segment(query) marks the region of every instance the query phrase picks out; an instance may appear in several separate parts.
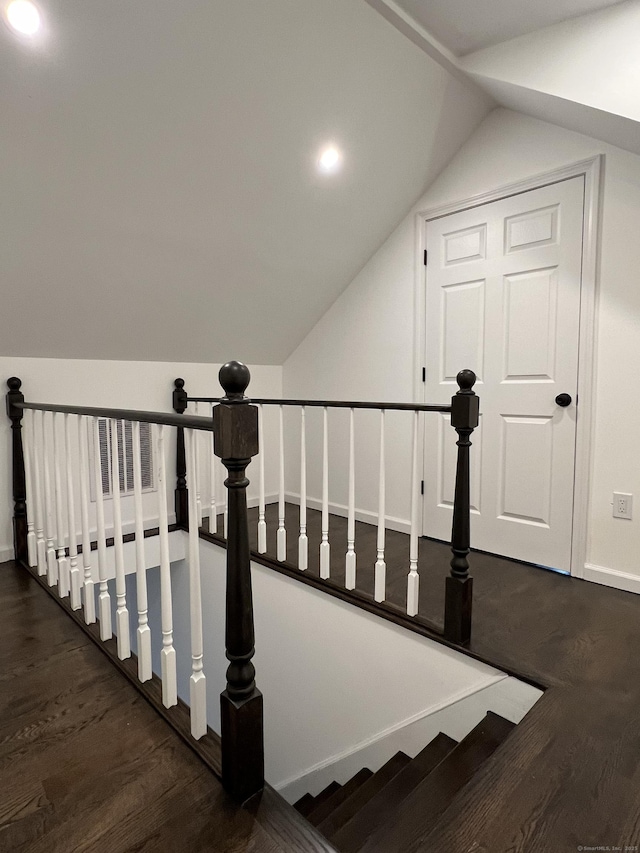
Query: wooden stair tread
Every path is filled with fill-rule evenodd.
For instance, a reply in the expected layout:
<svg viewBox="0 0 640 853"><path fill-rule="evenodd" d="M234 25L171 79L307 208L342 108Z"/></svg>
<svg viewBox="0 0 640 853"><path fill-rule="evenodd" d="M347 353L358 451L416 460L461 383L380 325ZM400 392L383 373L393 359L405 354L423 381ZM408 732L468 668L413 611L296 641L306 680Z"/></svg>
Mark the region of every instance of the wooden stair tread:
<svg viewBox="0 0 640 853"><path fill-rule="evenodd" d="M325 837L329 838L349 820L398 773L412 760L400 750L366 781L326 818L316 825L319 830Z"/></svg>
<svg viewBox="0 0 640 853"><path fill-rule="evenodd" d="M297 801L293 804L295 809L301 814L306 817L307 815L315 805L315 797L309 793L306 793Z"/></svg>
<svg viewBox="0 0 640 853"><path fill-rule="evenodd" d="M328 837L342 853L356 853L366 841L368 837L386 822L398 806L411 792L457 745L455 740L440 732L423 750L402 769L349 820L336 832Z"/></svg>
<svg viewBox="0 0 640 853"><path fill-rule="evenodd" d="M328 799L319 804L315 804L311 812L307 815L307 819L315 826L331 815L335 809L341 805L345 800L358 790L358 788L373 776L373 772L367 768L363 768L357 773Z"/></svg>
<svg viewBox="0 0 640 853"><path fill-rule="evenodd" d="M457 794L469 781L482 764L489 758L515 726L510 722L489 711L486 716L417 786L388 817L387 823L374 834L369 833L366 843L360 847L361 853L411 853L424 848L424 843L435 823Z"/></svg>
<svg viewBox="0 0 640 853"><path fill-rule="evenodd" d="M334 780L313 798L313 802L306 812L304 816L307 817L313 809L327 800L342 787L338 782Z"/></svg>

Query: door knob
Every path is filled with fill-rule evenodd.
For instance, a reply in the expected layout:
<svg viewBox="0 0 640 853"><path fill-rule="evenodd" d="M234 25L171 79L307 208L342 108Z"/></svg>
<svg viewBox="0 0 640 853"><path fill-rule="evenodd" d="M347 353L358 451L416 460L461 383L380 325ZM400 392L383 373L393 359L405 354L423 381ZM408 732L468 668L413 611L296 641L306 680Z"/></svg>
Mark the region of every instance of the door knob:
<svg viewBox="0 0 640 853"><path fill-rule="evenodd" d="M555 399L556 404L561 407L566 407L570 405L572 401L572 397L566 393L560 393Z"/></svg>

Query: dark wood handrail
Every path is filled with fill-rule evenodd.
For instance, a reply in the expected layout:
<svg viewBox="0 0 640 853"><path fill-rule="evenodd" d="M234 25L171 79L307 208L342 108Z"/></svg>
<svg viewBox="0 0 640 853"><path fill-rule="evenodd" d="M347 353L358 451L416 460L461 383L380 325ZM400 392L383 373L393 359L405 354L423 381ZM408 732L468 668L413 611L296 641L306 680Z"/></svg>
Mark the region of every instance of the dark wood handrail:
<svg viewBox="0 0 640 853"><path fill-rule="evenodd" d="M213 422L211 418L196 416L189 416L159 412L96 407L83 407L25 402L20 401L14 404L16 408L70 414L93 417L103 417L117 420L134 421L201 430L213 432Z"/></svg>
<svg viewBox="0 0 640 853"><path fill-rule="evenodd" d="M360 409L434 412L451 413L451 405L423 404L376 402L343 401L306 400L265 398L252 398L248 402L255 404L293 406L340 408L356 408ZM219 398L195 397L188 396L186 401L191 402L220 403Z"/></svg>

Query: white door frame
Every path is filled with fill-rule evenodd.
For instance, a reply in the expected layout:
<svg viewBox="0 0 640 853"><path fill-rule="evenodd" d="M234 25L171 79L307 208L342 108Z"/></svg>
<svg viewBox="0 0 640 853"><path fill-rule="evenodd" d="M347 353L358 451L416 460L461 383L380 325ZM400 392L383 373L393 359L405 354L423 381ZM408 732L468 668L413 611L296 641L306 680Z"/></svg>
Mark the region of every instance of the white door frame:
<svg viewBox="0 0 640 853"><path fill-rule="evenodd" d="M417 212L415 217L416 245L414 311L414 351L415 402L426 402L422 371L425 361L426 327L426 268L424 264L426 225L429 221L578 176L583 175L585 180L580 321L579 325L578 394L579 406L577 410L573 516L571 543L571 576L584 578L587 549L587 535L590 504L590 480L592 465L592 428L595 410L595 364L598 299L601 183L604 175L604 154L599 155L525 179L456 202Z"/></svg>

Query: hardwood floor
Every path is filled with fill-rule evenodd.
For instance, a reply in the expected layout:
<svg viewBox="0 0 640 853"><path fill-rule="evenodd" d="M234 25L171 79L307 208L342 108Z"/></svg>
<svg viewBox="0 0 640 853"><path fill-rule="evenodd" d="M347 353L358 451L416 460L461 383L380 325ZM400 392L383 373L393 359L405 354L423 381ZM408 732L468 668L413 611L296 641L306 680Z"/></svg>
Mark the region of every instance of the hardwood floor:
<svg viewBox="0 0 640 853"><path fill-rule="evenodd" d="M207 851L330 851L270 788L248 808L238 809L226 797L217 780L26 571L7 563L0 567L0 853L70 853L74 851L168 853ZM519 672L548 689L539 702L443 812L424 847L407 840L406 852L425 849L432 853L558 853L591 847L637 850L640 840L640 597L482 554L471 555L475 587L474 624L470 652L506 670ZM421 540L421 613L440 621L449 556L446 545ZM390 598L402 606L408 560L407 537L389 532L387 546ZM357 533L359 585L371 584L376 534L359 523ZM344 554L343 519L332 518L332 575L338 584ZM317 572L318 521L309 513L311 573ZM274 510L269 508L269 549L274 549ZM288 530L295 530L296 508L288 508ZM290 558L295 559L295 534L289 533Z"/></svg>
<svg viewBox="0 0 640 853"><path fill-rule="evenodd" d="M299 815L269 788L242 810L229 800L215 776L27 572L10 562L0 565L0 853L134 853L194 853L205 851L281 853L288 850L327 851L333 850Z"/></svg>
<svg viewBox="0 0 640 853"><path fill-rule="evenodd" d="M442 815L428 843L429 853L567 853L583 847L640 850L640 597L487 554L471 553L470 560L474 584L474 618L470 653L506 671L515 672L548 689L504 744ZM448 546L427 540L420 540L420 614L441 623L449 553ZM386 552L389 600L401 608L405 603L409 536L388 531ZM372 594L375 556L375 527L358 523L356 534L359 589ZM332 578L339 584L344 582L344 555L346 548L346 520L331 516ZM310 541L310 574L318 574L319 513L310 512L308 526ZM288 557L295 566L298 507L287 506ZM274 555L277 513L274 506L268 507L268 552ZM250 510L252 523L258 517Z"/></svg>

